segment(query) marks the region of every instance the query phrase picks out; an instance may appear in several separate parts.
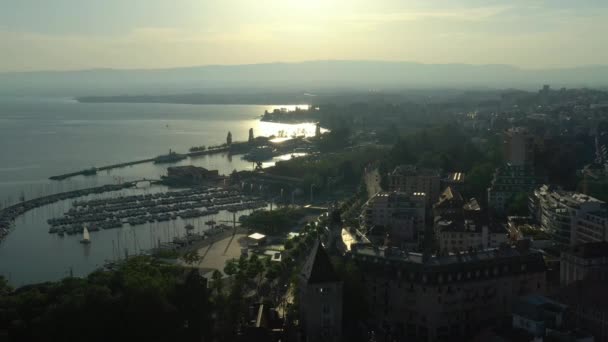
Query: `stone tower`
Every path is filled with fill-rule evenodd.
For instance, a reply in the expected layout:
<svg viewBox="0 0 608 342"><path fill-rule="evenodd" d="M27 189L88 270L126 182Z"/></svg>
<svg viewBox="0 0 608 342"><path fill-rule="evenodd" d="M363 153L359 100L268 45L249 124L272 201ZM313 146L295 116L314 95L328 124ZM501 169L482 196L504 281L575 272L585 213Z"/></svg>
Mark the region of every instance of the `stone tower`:
<svg viewBox="0 0 608 342"><path fill-rule="evenodd" d="M343 284L335 272L328 255L318 239L312 247L310 254L302 269L300 276L299 292L300 306L300 320L304 337L303 341L340 341L342 333L342 306Z"/></svg>

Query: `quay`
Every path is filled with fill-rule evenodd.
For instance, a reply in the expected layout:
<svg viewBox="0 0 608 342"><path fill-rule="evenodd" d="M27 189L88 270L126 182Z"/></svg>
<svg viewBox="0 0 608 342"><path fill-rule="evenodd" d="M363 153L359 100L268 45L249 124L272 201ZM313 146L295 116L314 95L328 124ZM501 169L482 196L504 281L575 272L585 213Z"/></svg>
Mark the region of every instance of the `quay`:
<svg viewBox="0 0 608 342"><path fill-rule="evenodd" d="M83 175L83 176L94 175L98 172L103 171L135 165L157 161L159 157L154 157L156 158L151 158L127 162L120 163L99 167L95 167L74 172L53 176L49 177L50 180L62 180L73 177ZM219 148L202 151L197 151L183 154L188 157L200 156L228 152L229 148L227 146L223 148Z"/></svg>

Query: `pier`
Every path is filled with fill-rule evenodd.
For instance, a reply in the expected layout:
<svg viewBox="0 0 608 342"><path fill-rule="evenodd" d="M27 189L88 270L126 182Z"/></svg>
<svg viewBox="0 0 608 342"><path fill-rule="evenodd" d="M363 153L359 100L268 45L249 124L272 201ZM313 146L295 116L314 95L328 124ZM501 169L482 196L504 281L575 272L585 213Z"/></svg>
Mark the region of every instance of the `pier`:
<svg viewBox="0 0 608 342"><path fill-rule="evenodd" d="M110 170L116 168L120 168L145 163L154 162L160 157L154 157L156 158L151 158L127 162L120 163L104 166L91 168L69 173L48 177L52 180L62 180L73 177L78 176L84 176L95 175L97 172ZM229 152L229 147L220 148L186 153L184 155L188 157L193 157L213 154L220 153Z"/></svg>

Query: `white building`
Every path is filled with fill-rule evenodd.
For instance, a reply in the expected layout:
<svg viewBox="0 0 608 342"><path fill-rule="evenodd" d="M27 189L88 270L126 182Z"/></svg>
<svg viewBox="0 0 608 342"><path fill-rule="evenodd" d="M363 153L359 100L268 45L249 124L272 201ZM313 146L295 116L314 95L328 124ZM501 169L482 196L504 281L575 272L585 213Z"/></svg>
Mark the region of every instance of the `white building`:
<svg viewBox="0 0 608 342"><path fill-rule="evenodd" d="M533 213L541 224L541 226L551 237L556 243L566 245L573 245L584 242L599 241L603 241L606 236L605 232L606 222L606 206L605 202L584 194L551 189L550 187L545 185L534 191L531 208L533 209Z"/></svg>
<svg viewBox="0 0 608 342"><path fill-rule="evenodd" d="M484 223L479 220L449 220L439 219L435 224L436 237L441 251L448 252L455 252L471 250L472 249L479 250L491 248L496 248L508 241L508 236L506 228L502 225Z"/></svg>

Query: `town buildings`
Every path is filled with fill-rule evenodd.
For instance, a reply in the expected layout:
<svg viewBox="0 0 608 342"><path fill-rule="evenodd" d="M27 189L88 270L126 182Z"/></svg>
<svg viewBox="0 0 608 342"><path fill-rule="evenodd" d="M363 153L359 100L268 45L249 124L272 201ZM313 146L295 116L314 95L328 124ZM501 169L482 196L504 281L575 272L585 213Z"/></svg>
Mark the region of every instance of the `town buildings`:
<svg viewBox="0 0 608 342"><path fill-rule="evenodd" d="M409 194L401 192L381 192L371 197L364 205L360 217L360 226L368 231L377 227L383 227L388 231L392 239L396 242L410 242L415 241L424 230L425 226L425 214L426 194L417 192Z"/></svg>
<svg viewBox="0 0 608 342"><path fill-rule="evenodd" d="M447 187L442 193L439 200L433 207L435 236L439 250L443 253L450 252L455 252L476 249L485 249L499 246L508 241L508 236L507 231L504 225L500 223L490 221L487 212L482 211L476 199L472 198L466 203L461 194L456 190L451 187Z"/></svg>
<svg viewBox="0 0 608 342"><path fill-rule="evenodd" d="M513 300L520 295L542 293L545 289L545 264L541 253L528 249L525 244L516 247L506 247L438 256L404 252L397 249L351 244L351 258L361 270L363 283L367 293L366 297L371 314L371 323L377 326L387 340L437 341L444 340L465 340L487 324L506 314L510 314Z"/></svg>
<svg viewBox="0 0 608 342"><path fill-rule="evenodd" d="M534 137L524 128L520 127L516 127L507 130L503 136L503 150L505 162L510 165L516 166L529 165L533 165L534 161Z"/></svg>
<svg viewBox="0 0 608 342"><path fill-rule="evenodd" d="M456 220L441 219L435 222L435 232L440 252L452 252L465 251L475 249L477 250L497 247L508 242L508 236L506 228L502 224L494 223L492 224L482 219L472 220L474 219Z"/></svg>
<svg viewBox="0 0 608 342"><path fill-rule="evenodd" d="M438 200L441 189L441 174L440 170L419 167L412 165L402 165L395 168L389 175L389 190L393 191L409 193L424 193L427 195L426 202L429 208Z"/></svg>
<svg viewBox="0 0 608 342"><path fill-rule="evenodd" d="M530 201L530 210L533 216L540 222L541 226L551 237L554 242L564 245L574 245L585 242L604 241L606 237L607 209L605 202L584 194L564 191L544 185L533 192Z"/></svg>
<svg viewBox="0 0 608 342"><path fill-rule="evenodd" d="M526 194L532 192L538 185L542 184L543 178L536 176L533 166L527 165L513 165L507 164L497 169L494 175L490 186L487 191L488 203L489 208L497 214L502 215L506 214L509 202L517 195L522 193Z"/></svg>

